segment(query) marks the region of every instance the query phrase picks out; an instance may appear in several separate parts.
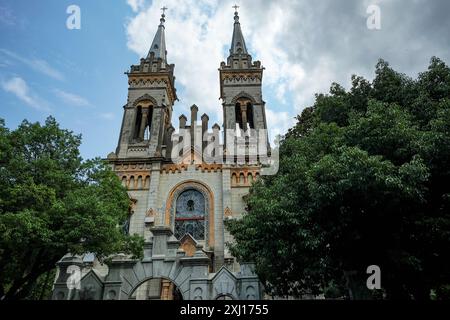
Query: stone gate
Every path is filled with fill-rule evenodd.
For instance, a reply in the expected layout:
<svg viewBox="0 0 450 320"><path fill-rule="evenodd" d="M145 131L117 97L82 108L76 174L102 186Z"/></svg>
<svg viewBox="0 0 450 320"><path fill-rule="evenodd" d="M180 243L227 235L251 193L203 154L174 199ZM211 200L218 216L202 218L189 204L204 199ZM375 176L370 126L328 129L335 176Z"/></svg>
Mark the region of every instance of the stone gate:
<svg viewBox="0 0 450 320"><path fill-rule="evenodd" d="M145 242L143 260L134 260L125 255L116 255L108 265L108 272L106 276L101 276L93 269L89 267L90 261L83 260L80 256L66 256L57 263L58 272L53 291L53 299L58 300L126 300L131 299L132 294L141 284L150 279L157 278L167 279L179 289L183 300L211 300L225 297L237 300L250 300L261 299L262 287L253 269L253 265L242 263L240 272L231 272L224 266L215 273L210 273L211 260L199 245L194 255L188 257L185 251L180 248L181 242L174 237L170 228L163 226L158 226L151 229L153 236Z"/></svg>

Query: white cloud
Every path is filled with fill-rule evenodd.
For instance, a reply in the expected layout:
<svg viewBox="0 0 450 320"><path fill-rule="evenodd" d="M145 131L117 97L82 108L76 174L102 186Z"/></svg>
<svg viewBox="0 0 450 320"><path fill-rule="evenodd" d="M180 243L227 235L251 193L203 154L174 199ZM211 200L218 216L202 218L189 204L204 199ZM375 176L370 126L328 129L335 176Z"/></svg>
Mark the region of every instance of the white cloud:
<svg viewBox="0 0 450 320"><path fill-rule="evenodd" d="M63 74L59 71L50 66L45 60L37 59L33 59L28 63L26 64L31 65L33 69L57 80L63 80L64 78Z"/></svg>
<svg viewBox="0 0 450 320"><path fill-rule="evenodd" d="M160 8L164 5L170 8L166 14L166 37L169 63L175 63L176 85L184 90L178 90L180 102L175 105L174 121L181 112L189 115L189 106L195 103L199 108L201 114L207 112L211 118L211 123L222 121L222 109L219 99L220 92L218 70L221 61L226 59L231 41L234 20L232 6L234 2L229 1L207 0L196 1L192 0L186 1L181 4L177 0L155 1L149 6L138 11L136 15L127 22L128 47L142 57L146 55L158 25L161 13ZM271 90L277 101L271 101L274 103L287 105L286 93L298 90L304 77L304 72L301 66L289 63L283 46L277 42L280 33L284 30L286 13L280 9L273 11L267 12L267 17L257 17L253 15L251 6L241 8L240 13L242 28L248 46L252 51L254 60L261 60L266 68L265 75L265 90ZM278 113L270 112L274 119L284 119L293 118L287 110ZM288 126L279 123L277 133L284 133ZM133 1L128 1L133 10L138 8ZM293 121L284 121L290 125ZM268 107L276 108L269 103ZM268 95L264 90L263 95ZM273 127L272 121L269 126Z"/></svg>
<svg viewBox="0 0 450 320"><path fill-rule="evenodd" d="M292 84L292 89L296 113L300 113L304 108L309 106L314 103L316 93L328 93L331 85L334 82L340 82L336 78L336 72L335 67L331 61L325 57L321 57L317 59L317 64L312 68L308 74L307 81L298 80L297 83ZM350 81L349 77L348 81Z"/></svg>
<svg viewBox="0 0 450 320"><path fill-rule="evenodd" d="M16 60L28 66L34 70L43 74L50 77L61 81L65 79L62 73L54 68L46 61L41 59L35 58L27 58L5 49L0 49L0 52L7 56Z"/></svg>
<svg viewBox="0 0 450 320"><path fill-rule="evenodd" d="M86 99L78 95L58 89L54 89L55 94L65 103L70 105L82 107L86 107L91 106L91 103Z"/></svg>
<svg viewBox="0 0 450 320"><path fill-rule="evenodd" d="M145 4L145 0L127 0L128 5L130 5L130 6L134 12L136 12L140 10L144 5Z"/></svg>
<svg viewBox="0 0 450 320"><path fill-rule="evenodd" d="M177 80L177 86L181 85L184 89L176 108L181 104L186 111L193 104L198 104L201 113L207 112L217 120L222 110L218 99L219 95L218 68L224 57L222 50L224 43L231 42L232 15L223 15L219 9L219 5L216 0L186 1L182 5L173 0L166 1L155 1L146 9L140 12L130 20L127 26L128 44L129 48L141 56L145 56L149 49L150 44L158 26L161 12L160 8L164 5L168 7L166 27L166 37L169 63L176 63L175 73Z"/></svg>
<svg viewBox="0 0 450 320"><path fill-rule="evenodd" d="M2 87L5 91L13 94L19 99L28 105L36 109L41 110L49 110L48 103L38 97L32 93L27 84L22 78L18 77L14 77L9 80L2 82Z"/></svg>
<svg viewBox="0 0 450 320"><path fill-rule="evenodd" d="M450 3L444 0L429 1L417 0L406 6L400 1L376 0L352 0L344 1L324 0L315 2L287 0L272 1L264 0L240 2L239 14L243 33L254 60L260 60L265 68L264 74L263 93L268 109L277 111L273 118L288 116L292 118L314 102L316 93L327 93L332 82L337 82L348 88L352 74L362 75L369 79L373 78L374 65L380 57L387 59L398 70L411 75L425 68L430 57L434 55L449 59L447 35L450 23L444 14ZM179 113L189 114L189 106L195 103L200 107L200 113L208 112L212 122L221 121L222 109L219 99L218 67L228 54L233 28L233 1L205 0L196 1L156 0L140 6L129 3L136 12L129 20L126 26L129 48L141 57L146 55L158 25L161 12L160 8L164 5L170 8L166 14L166 36L169 63L176 63L175 72L180 101L175 106L174 121ZM379 3L382 8L382 30L375 32L366 29L367 4ZM398 18L401 14L404 23L398 25ZM268 123L269 130L273 123Z"/></svg>
<svg viewBox="0 0 450 320"><path fill-rule="evenodd" d="M281 111L283 112L275 112L270 109L266 109L266 118L268 126L269 138L272 144L278 135L282 135L286 133L295 123L295 119L287 112Z"/></svg>

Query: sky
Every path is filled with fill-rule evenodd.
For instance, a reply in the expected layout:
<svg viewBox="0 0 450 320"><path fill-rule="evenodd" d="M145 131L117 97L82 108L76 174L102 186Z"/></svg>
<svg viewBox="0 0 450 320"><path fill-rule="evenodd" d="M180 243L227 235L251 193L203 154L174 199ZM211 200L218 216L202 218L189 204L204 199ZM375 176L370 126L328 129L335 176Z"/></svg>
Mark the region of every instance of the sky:
<svg viewBox="0 0 450 320"><path fill-rule="evenodd" d="M24 120L43 122L51 114L63 127L83 136L83 142L80 148L83 158L104 157L116 148L125 104L127 100L127 78L124 72L146 55L159 23L161 7L166 6L166 38L169 63L175 63L176 86L179 100L174 106L173 125L178 128L178 116L184 113L189 117L191 104L199 106L199 114L208 113L211 125L216 122L222 125L222 107L219 98L219 65L226 60L231 42L233 26L234 4L238 4L241 25L248 48L254 60L260 60L265 68L263 82L263 98L265 102L270 138L286 132L295 122L294 117L307 107L313 104L316 93L327 93L332 82L338 82L348 89L353 73L372 80L374 76L374 67L380 57L387 60L394 69L413 77L426 69L432 56L437 56L450 64L450 0L281 0L277 1L259 0L220 1L216 0L69 0L0 0L0 118L5 119L7 127L14 129ZM66 24L72 13L67 11L72 4L80 8L80 29L69 29ZM368 24L374 17L373 4L379 9L379 28L369 28Z"/></svg>

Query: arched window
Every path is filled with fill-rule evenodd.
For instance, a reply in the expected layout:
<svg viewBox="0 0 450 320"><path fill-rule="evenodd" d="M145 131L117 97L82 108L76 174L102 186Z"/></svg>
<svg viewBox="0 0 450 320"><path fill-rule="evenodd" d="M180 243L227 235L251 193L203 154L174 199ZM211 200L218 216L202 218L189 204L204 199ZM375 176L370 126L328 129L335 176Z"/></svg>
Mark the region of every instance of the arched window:
<svg viewBox="0 0 450 320"><path fill-rule="evenodd" d="M205 240L205 226L206 204L205 199L202 193L194 189L188 189L179 195L176 201L175 224L174 232L176 239L181 239L185 234L189 233L196 240Z"/></svg>

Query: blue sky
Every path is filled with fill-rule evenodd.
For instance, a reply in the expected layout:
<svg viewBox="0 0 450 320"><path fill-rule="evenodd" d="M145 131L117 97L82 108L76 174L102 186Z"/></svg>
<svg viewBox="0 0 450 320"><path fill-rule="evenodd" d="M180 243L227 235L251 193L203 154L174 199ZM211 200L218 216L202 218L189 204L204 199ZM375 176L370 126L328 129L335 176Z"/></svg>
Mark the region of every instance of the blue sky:
<svg viewBox="0 0 450 320"><path fill-rule="evenodd" d="M124 27L126 16L131 13L130 7L124 2L117 1L112 7L111 1L104 0L92 1L79 1L82 21L81 30L67 30L66 25L67 15L66 10L72 1L0 1L2 10L10 10L9 21L1 21L0 48L0 82L4 83L13 79L22 79L26 84L29 103L10 92L0 90L0 117L5 119L8 127L15 128L24 118L33 121L44 121L48 115L53 115L63 127L83 134L82 155L86 158L105 156L114 149L120 127L122 107L126 102L127 80L123 73L137 59L136 55L127 48Z"/></svg>
<svg viewBox="0 0 450 320"><path fill-rule="evenodd" d="M169 63L175 63L176 84L180 101L174 106L173 125L178 127L178 116L182 113L189 115L189 107L195 103L200 107L200 113L209 113L211 125L215 122L222 124L222 113L219 98L218 66L226 57L232 33L234 1L202 0L188 0L184 1L110 0L0 0L0 118L4 118L8 127L14 128L24 119L43 122L48 115L53 115L62 126L83 135L82 154L84 158L104 157L116 148L127 91L127 78L123 73L146 54L159 22L160 8L165 4L169 9L166 13L166 32ZM436 55L449 62L449 19L445 18L449 8L449 1L349 0L290 1L240 0L241 24L248 47L255 60L261 60L265 68L263 95L266 102L271 139L275 134L284 132L294 123L293 117L304 108L313 103L315 92L326 92L334 80L347 87L352 73L372 79L377 58L384 57L398 70L412 76L425 69L432 55ZM381 8L382 28L376 31L366 29L367 7L375 3ZM81 8L81 30L70 30L66 28L67 7L74 4Z"/></svg>

